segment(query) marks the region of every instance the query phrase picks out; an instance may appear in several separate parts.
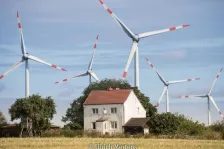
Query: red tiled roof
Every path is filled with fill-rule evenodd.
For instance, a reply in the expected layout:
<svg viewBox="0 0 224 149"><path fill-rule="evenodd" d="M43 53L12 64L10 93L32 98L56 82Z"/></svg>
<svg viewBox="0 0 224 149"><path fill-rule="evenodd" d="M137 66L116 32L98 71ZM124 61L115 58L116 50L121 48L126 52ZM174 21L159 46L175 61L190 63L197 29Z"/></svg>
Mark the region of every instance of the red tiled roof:
<svg viewBox="0 0 224 149"><path fill-rule="evenodd" d="M108 104L121 104L125 102L130 94L132 90L128 89L130 90L124 90L120 89L120 90L103 91L91 91L91 92L84 103L84 105L91 105Z"/></svg>

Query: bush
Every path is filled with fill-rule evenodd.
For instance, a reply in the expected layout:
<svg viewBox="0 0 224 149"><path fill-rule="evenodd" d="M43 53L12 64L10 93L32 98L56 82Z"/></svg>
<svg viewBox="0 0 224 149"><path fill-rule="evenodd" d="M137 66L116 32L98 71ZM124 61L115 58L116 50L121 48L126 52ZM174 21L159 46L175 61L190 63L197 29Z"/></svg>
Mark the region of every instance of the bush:
<svg viewBox="0 0 224 149"><path fill-rule="evenodd" d="M204 124L200 124L199 122L193 122L192 120L188 119L183 115L174 114L168 113L164 113L160 114L157 114L151 117L149 121L148 120L148 125L150 129L150 132L157 135L170 135L165 137L172 138L179 137L183 138L187 136L185 135L196 136L202 136L207 130L207 129Z"/></svg>
<svg viewBox="0 0 224 149"><path fill-rule="evenodd" d="M218 121L213 124L210 126L209 127L210 129L216 132L219 132L224 133L224 120L220 121Z"/></svg>
<svg viewBox="0 0 224 149"><path fill-rule="evenodd" d="M212 140L218 140L222 139L222 137L221 133L210 130L208 131L207 132L204 136L205 138L203 139Z"/></svg>
<svg viewBox="0 0 224 149"><path fill-rule="evenodd" d="M61 134L65 137L82 137L83 135L83 130L77 130L66 129L62 130L62 133Z"/></svg>
<svg viewBox="0 0 224 149"><path fill-rule="evenodd" d="M203 135L206 131L207 130L206 127L202 124L197 123L199 122L194 122L190 120L184 119L186 120L182 120L181 124L179 125L178 130L177 132L181 134L184 134L192 136Z"/></svg>
<svg viewBox="0 0 224 149"><path fill-rule="evenodd" d="M180 126L180 121L178 117L175 115L168 112L169 113L156 114L151 117L147 124L148 124L149 128L150 128L150 132L156 134L171 134L176 132L178 128L179 124Z"/></svg>
<svg viewBox="0 0 224 149"><path fill-rule="evenodd" d="M98 138L102 136L103 136L102 133L95 131L84 131L84 135L82 136L87 137L94 138Z"/></svg>
<svg viewBox="0 0 224 149"><path fill-rule="evenodd" d="M82 126L80 124L76 123L68 123L70 124L66 124L64 127L64 129L78 130L82 130Z"/></svg>
<svg viewBox="0 0 224 149"><path fill-rule="evenodd" d="M58 130L50 130L44 131L41 135L41 137L61 137L62 135L61 134L61 130L60 129Z"/></svg>

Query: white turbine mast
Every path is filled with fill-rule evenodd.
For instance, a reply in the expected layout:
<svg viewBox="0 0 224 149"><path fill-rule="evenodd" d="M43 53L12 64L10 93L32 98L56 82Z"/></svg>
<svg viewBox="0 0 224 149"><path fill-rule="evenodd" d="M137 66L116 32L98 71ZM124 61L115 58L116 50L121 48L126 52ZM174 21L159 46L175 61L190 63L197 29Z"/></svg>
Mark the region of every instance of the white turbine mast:
<svg viewBox="0 0 224 149"><path fill-rule="evenodd" d="M173 27L165 29L154 31L137 34L134 34L119 18L114 14L110 8L108 8L106 4L101 0L99 0L99 1L106 10L115 20L121 27L124 31L132 40L133 41L132 46L125 69L124 70L122 78L125 79L131 62L133 58L133 57L135 53L135 69L134 73L135 77L135 86L139 88L140 84L139 83L139 59L138 42L139 42L141 38L145 38L146 37L155 35L166 32L172 31L183 28L190 26L190 25L187 24L175 27Z"/></svg>
<svg viewBox="0 0 224 149"><path fill-rule="evenodd" d="M95 44L94 45L94 50L89 64L88 69L85 73L80 74L69 78L66 78L59 82L55 82L55 84L66 82L74 78L86 76L90 75L89 76L89 84L91 84L91 77L93 77L96 81L100 81L100 80L97 76L93 71L92 69L93 61L96 51L97 46L97 42L99 38L99 35L97 35Z"/></svg>
<svg viewBox="0 0 224 149"><path fill-rule="evenodd" d="M57 66L53 64L51 64L43 60L41 60L41 59L31 55L27 53L25 46L23 34L22 30L22 26L20 20L19 13L17 10L17 16L19 32L20 32L21 45L22 59L15 64L7 70L4 74L0 75L0 79L4 78L7 74L18 67L24 62L25 62L25 97L29 97L30 93L29 76L29 60L32 60L52 67L63 71L67 71L65 69Z"/></svg>
<svg viewBox="0 0 224 149"><path fill-rule="evenodd" d="M155 71L158 76L160 80L164 85L164 88L160 97L156 105L157 109L158 108L160 103L162 99L166 92L166 112L169 112L169 97L168 88L170 84L173 84L187 82L196 80L200 80L200 78L188 79L182 80L166 81L156 69L152 63L147 59L149 58L146 58L146 60L150 67Z"/></svg>
<svg viewBox="0 0 224 149"><path fill-rule="evenodd" d="M211 120L210 105L210 101L212 102L218 112L222 118L223 120L224 118L224 117L222 113L215 102L212 96L211 97L211 93L218 79L221 74L222 71L222 67L221 69L217 75L214 81L213 82L213 83L210 90L209 90L207 94L199 95L195 95L181 96L178 98L207 98L208 110L208 125L211 125Z"/></svg>

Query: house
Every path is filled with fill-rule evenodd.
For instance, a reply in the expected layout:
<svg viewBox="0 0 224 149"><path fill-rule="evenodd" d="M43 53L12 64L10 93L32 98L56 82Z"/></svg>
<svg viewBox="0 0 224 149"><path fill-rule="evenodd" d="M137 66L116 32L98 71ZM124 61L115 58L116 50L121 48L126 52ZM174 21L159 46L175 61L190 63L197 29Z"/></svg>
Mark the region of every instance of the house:
<svg viewBox="0 0 224 149"><path fill-rule="evenodd" d="M103 134L107 133L111 134L114 133L148 133L148 128L146 124L148 120L146 117L146 111L137 97L132 89L125 90L117 88L115 89L110 88L104 91L100 90L91 91L91 92L85 101L83 105L84 111L84 130L94 130L103 133Z"/></svg>

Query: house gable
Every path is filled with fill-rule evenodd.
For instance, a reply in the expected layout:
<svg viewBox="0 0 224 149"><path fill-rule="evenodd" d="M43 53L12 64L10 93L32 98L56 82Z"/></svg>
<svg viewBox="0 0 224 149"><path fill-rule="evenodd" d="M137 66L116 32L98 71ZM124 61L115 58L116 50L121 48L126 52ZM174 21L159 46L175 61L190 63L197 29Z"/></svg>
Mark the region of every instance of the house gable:
<svg viewBox="0 0 224 149"><path fill-rule="evenodd" d="M140 101L137 97L133 91L132 91L127 100L125 101L124 106L124 123L125 123L132 118L145 118L146 116L146 111L142 105Z"/></svg>

